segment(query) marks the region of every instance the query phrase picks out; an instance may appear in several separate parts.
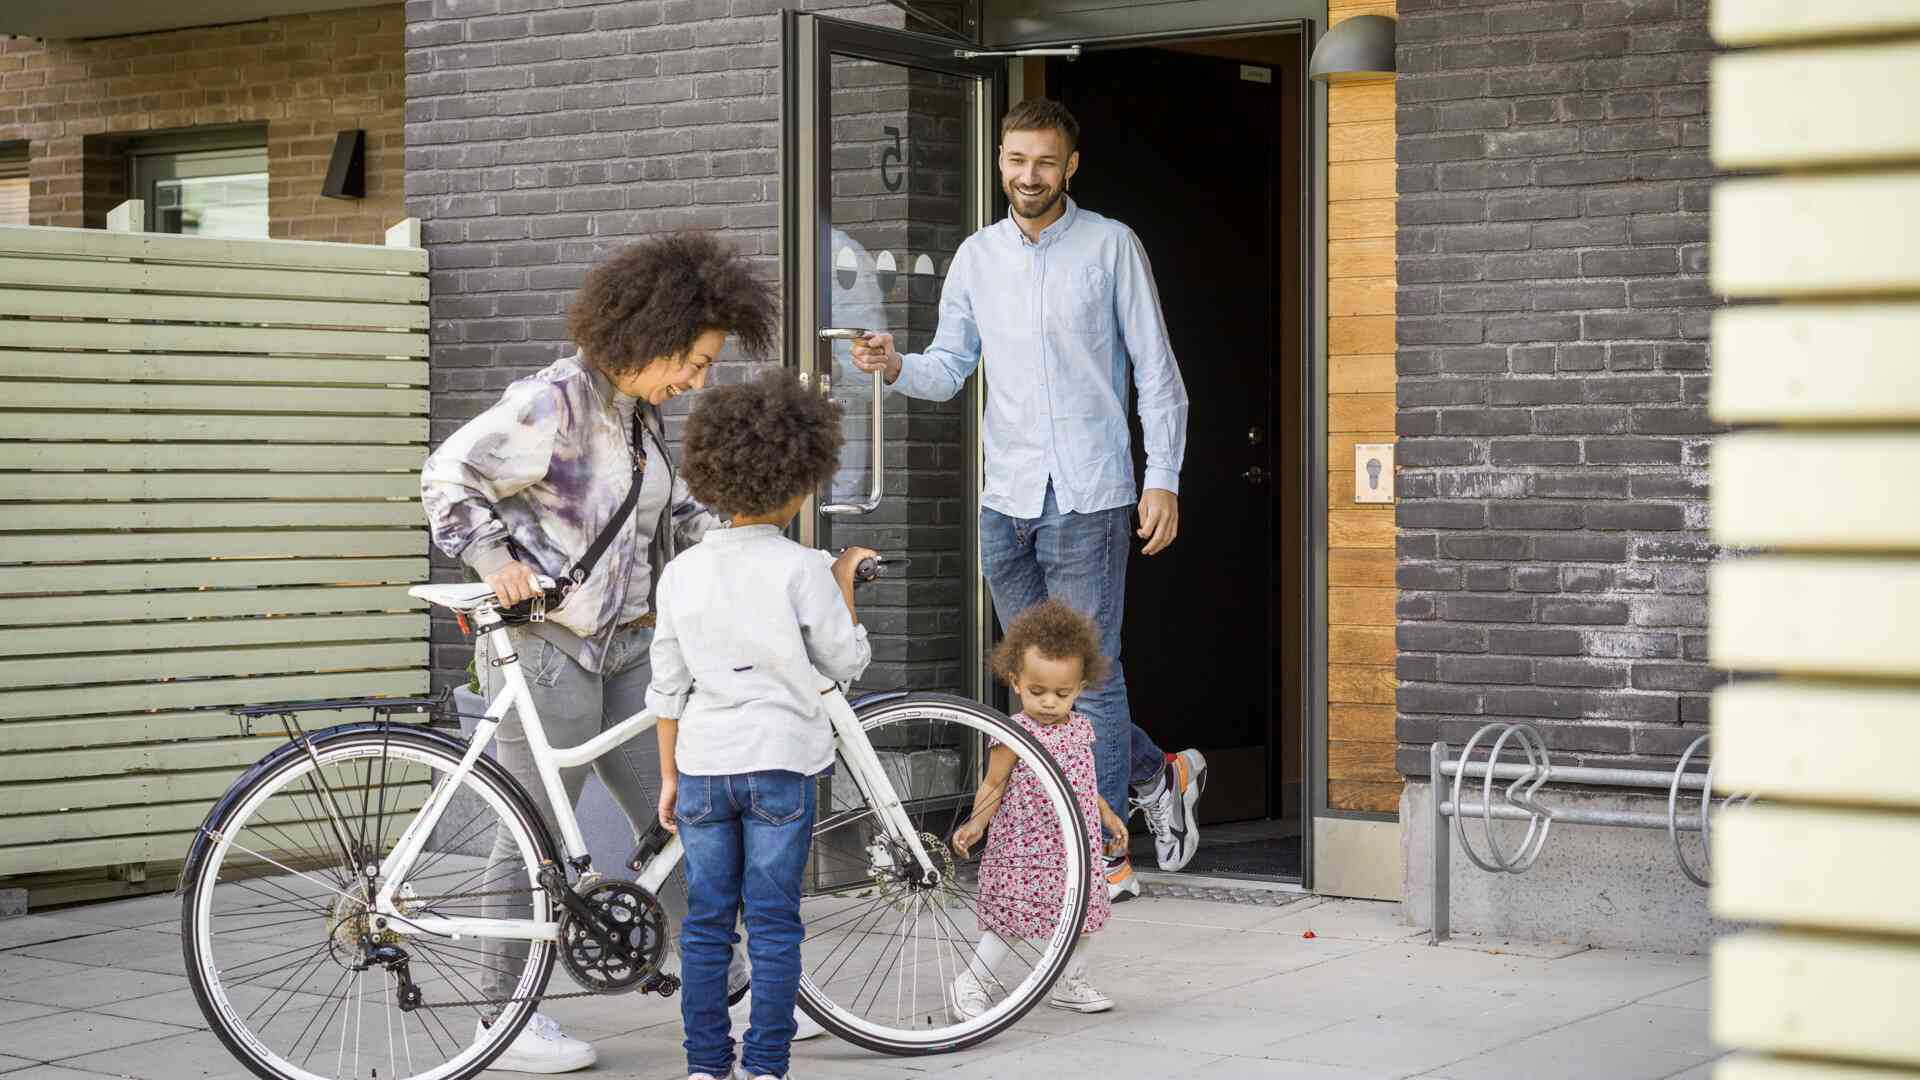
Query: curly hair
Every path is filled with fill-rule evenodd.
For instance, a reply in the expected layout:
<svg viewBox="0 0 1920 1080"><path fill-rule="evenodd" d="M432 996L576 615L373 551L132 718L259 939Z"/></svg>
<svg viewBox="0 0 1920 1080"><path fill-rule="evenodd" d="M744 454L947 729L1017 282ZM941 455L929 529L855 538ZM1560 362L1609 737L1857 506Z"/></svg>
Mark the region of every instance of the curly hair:
<svg viewBox="0 0 1920 1080"><path fill-rule="evenodd" d="M843 442L838 405L801 386L789 371L775 370L750 383L716 388L700 394L685 431L683 474L694 497L716 511L735 516L763 514L779 507L795 496L818 487L834 473Z"/></svg>
<svg viewBox="0 0 1920 1080"><path fill-rule="evenodd" d="M706 233L684 233L649 239L629 246L593 269L587 276L568 313L569 334L590 360L613 377L639 372L657 358L684 354L702 334L715 329L733 334L752 357L766 356L773 349L778 323L778 301L774 286L755 277L748 261Z"/></svg>
<svg viewBox="0 0 1920 1080"><path fill-rule="evenodd" d="M1108 662L1101 647L1099 632L1090 618L1058 599L1049 599L1027 609L1012 620L991 657L994 673L1011 686L1017 681L1029 649L1036 649L1042 657L1052 660L1080 659L1084 678L1089 685L1099 685L1108 674Z"/></svg>

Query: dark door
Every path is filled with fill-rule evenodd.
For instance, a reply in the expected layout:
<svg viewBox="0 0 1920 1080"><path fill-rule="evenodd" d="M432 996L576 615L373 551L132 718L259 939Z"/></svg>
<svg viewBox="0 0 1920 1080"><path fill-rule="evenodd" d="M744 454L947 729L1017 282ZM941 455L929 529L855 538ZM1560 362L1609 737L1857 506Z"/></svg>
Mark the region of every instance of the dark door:
<svg viewBox="0 0 1920 1080"><path fill-rule="evenodd" d="M1171 549L1149 558L1134 550L1128 573L1123 649L1134 719L1166 750L1195 746L1209 757L1210 775L1202 821L1247 820L1275 815L1279 755L1295 752L1273 738L1277 479L1287 443L1274 432L1279 333L1274 248L1281 106L1271 69L1215 57L1140 48L1089 53L1078 61L1049 63L1046 91L1072 109L1082 127L1082 163L1071 190L1079 205L1130 225L1148 251L1191 404L1180 496L1181 534ZM1136 422L1136 462L1143 465Z"/></svg>

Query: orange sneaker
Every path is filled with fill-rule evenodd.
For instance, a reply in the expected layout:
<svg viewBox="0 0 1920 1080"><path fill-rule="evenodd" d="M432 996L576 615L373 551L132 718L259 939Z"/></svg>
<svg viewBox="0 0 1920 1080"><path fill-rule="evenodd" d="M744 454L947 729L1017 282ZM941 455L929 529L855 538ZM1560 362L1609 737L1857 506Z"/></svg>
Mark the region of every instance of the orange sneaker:
<svg viewBox="0 0 1920 1080"><path fill-rule="evenodd" d="M1129 855L1124 855L1106 857L1106 878L1110 902L1118 903L1141 895L1141 886L1133 871Z"/></svg>

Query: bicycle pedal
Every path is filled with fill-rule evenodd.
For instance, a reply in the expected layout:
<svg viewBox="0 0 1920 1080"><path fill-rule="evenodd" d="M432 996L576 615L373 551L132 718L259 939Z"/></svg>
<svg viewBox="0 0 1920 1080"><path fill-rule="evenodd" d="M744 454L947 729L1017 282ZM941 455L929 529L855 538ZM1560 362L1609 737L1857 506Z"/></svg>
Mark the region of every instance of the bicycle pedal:
<svg viewBox="0 0 1920 1080"><path fill-rule="evenodd" d="M680 988L681 980L676 976L657 974L647 981L641 988L641 993L656 993L665 998L672 998Z"/></svg>

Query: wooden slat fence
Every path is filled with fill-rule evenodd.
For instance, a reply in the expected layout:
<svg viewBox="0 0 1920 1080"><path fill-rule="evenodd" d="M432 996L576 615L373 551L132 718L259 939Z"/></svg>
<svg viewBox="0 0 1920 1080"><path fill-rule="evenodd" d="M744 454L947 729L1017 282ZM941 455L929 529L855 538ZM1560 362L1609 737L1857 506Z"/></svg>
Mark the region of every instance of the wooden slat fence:
<svg viewBox="0 0 1920 1080"><path fill-rule="evenodd" d="M388 246L204 238L101 230L0 227L0 888L28 887L30 903L87 894L70 886L41 895L35 885L80 871L138 881L146 864L176 864L212 798L276 743L271 730L249 736L225 710L234 704L322 697L421 694L429 689L428 613L405 590L429 577L417 478L428 440L428 260L412 221L390 232ZM131 204L114 221L140 220ZM359 717L329 713L319 724Z"/></svg>

